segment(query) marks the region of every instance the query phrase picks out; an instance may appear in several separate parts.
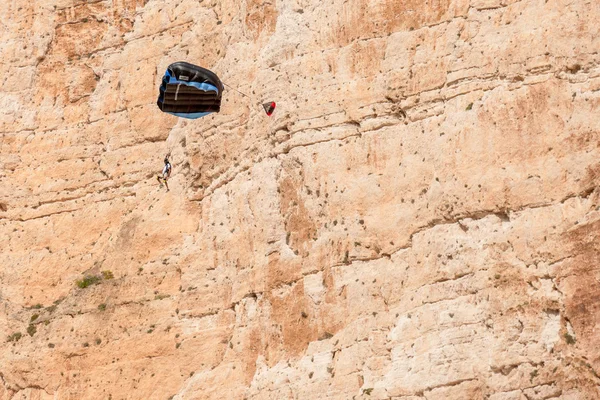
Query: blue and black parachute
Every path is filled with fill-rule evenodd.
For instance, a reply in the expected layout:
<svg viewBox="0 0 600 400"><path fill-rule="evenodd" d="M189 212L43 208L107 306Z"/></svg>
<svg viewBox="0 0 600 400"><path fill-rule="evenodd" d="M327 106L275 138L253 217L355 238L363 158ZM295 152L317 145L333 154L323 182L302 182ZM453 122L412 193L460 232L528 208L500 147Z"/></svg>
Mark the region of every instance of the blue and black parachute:
<svg viewBox="0 0 600 400"><path fill-rule="evenodd" d="M162 111L181 117L192 119L200 118L214 112L219 112L220 110L223 85L217 75L207 69L185 62L177 62L169 65L163 77L158 99L157 104Z"/></svg>
<svg viewBox="0 0 600 400"><path fill-rule="evenodd" d="M211 113L220 111L222 93L224 89L223 84L217 75L210 70L185 62L177 62L168 66L159 89L158 106L162 111L180 117L195 119L205 116ZM276 106L275 102L270 101L263 104L266 115L271 116ZM249 98L246 94L234 89L239 93Z"/></svg>

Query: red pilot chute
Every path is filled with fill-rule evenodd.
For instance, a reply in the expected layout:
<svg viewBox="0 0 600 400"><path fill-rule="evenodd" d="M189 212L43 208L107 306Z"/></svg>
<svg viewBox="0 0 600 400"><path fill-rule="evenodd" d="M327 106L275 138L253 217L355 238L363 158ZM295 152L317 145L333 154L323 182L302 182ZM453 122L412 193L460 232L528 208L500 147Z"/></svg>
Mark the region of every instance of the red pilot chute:
<svg viewBox="0 0 600 400"><path fill-rule="evenodd" d="M271 116L275 110L276 104L275 102L266 102L268 103L263 103L263 106L265 111L268 116Z"/></svg>

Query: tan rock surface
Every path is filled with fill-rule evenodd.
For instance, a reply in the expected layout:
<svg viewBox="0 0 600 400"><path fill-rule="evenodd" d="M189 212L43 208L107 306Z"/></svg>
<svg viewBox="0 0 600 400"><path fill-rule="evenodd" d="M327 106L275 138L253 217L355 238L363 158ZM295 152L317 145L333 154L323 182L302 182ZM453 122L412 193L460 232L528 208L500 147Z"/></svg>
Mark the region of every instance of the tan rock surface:
<svg viewBox="0 0 600 400"><path fill-rule="evenodd" d="M596 0L482 0L232 1L14 1L0 4L0 238L0 399L411 399L600 399L600 118L600 7ZM227 89L221 113L189 122L161 113L155 105L159 82L168 63L184 59L213 69L227 83L255 96L255 102ZM172 153L174 172L168 194L154 181L167 151ZM82 289L74 281L109 270L114 277ZM279 103L274 116L266 118L256 102L273 99Z"/></svg>

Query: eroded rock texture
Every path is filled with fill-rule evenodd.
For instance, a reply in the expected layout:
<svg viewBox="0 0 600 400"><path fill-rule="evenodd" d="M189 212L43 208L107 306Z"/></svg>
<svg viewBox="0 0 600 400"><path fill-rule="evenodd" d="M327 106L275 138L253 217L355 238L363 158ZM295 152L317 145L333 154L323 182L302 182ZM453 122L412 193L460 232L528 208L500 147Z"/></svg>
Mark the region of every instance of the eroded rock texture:
<svg viewBox="0 0 600 400"><path fill-rule="evenodd" d="M0 399L406 399L600 399L600 190L600 23L600 6L596 0L368 0L116 1L17 0L0 3L0 135ZM221 113L191 122L160 113L155 104L160 79L168 63L185 60L213 69L225 82L254 97L250 100L227 89ZM166 153L171 151L174 171L168 194L155 180ZM279 102L273 118L266 117L258 104L265 99ZM88 275L102 278L84 289L74 284Z"/></svg>

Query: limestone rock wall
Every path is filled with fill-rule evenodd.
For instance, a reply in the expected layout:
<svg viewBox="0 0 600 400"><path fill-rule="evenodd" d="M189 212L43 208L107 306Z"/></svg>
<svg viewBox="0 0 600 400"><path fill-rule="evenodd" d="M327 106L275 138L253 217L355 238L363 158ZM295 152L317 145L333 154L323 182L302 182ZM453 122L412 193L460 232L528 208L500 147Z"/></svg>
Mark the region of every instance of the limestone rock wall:
<svg viewBox="0 0 600 400"><path fill-rule="evenodd" d="M0 399L318 399L600 399L600 190L600 6L596 0L324 0L179 0L172 2L137 0L13 0L0 6ZM206 66L252 99L227 89L221 112L192 122L161 113L155 105L160 79L167 65L179 59ZM164 154L171 153L174 169L169 192L156 186ZM277 100L275 115L266 118L259 104L262 100ZM94 275L100 280L82 289L75 282Z"/></svg>

